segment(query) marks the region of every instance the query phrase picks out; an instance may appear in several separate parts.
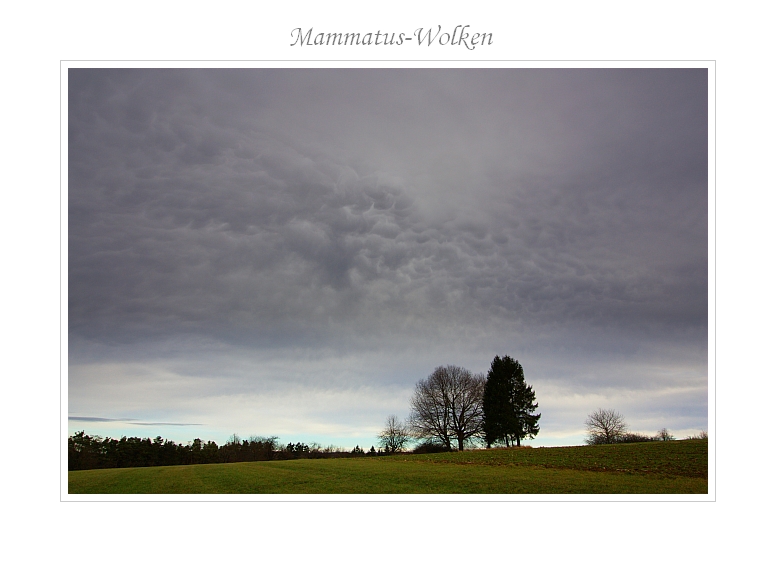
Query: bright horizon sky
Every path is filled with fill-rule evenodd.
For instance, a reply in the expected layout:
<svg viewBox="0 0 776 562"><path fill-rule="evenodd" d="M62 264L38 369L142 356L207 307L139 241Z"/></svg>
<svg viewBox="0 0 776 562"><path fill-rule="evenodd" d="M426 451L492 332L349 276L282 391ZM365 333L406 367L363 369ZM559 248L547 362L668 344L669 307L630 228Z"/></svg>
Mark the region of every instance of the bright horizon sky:
<svg viewBox="0 0 776 562"><path fill-rule="evenodd" d="M494 355L510 355L521 363L538 399L541 429L531 446L583 444L586 414L600 407L620 410L633 431L651 434L666 426L678 439L708 428L708 82L706 69L69 69L68 80L68 416L119 421L69 420L68 429L103 436L160 436L183 444L197 437L223 444L231 434L277 436L279 441L370 448L389 413L405 418L414 384L440 365L452 364L485 374Z"/></svg>

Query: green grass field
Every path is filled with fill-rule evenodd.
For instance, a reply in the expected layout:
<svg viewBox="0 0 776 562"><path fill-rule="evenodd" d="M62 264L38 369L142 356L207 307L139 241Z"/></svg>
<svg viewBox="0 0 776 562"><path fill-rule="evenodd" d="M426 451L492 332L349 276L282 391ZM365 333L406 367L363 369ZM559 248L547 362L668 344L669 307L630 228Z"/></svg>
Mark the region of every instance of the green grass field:
<svg viewBox="0 0 776 562"><path fill-rule="evenodd" d="M708 443L705 439L679 441L576 447L501 449L482 450L426 455L407 455L329 459L307 459L283 461L74 471L69 473L69 494L441 494L708 494Z"/></svg>

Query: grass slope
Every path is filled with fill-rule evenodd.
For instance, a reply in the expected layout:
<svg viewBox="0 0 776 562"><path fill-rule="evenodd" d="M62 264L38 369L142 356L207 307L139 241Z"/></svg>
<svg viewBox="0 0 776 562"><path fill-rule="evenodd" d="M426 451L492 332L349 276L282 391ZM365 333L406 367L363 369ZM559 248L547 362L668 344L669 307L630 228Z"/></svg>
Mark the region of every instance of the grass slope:
<svg viewBox="0 0 776 562"><path fill-rule="evenodd" d="M199 494L297 494L570 494L575 493L708 494L708 441L687 440L680 441L578 447L497 449L435 454L329 459L308 459L285 461L75 471L69 473L69 494Z"/></svg>

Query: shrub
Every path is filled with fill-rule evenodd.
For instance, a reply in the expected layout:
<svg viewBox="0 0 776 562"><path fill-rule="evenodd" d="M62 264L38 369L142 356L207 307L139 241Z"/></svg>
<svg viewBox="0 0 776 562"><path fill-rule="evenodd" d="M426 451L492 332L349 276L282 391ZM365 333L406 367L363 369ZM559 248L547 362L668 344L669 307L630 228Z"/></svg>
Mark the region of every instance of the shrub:
<svg viewBox="0 0 776 562"><path fill-rule="evenodd" d="M706 440L708 439L708 435L707 431L704 430L699 433L700 434L688 436L686 439L691 439Z"/></svg>
<svg viewBox="0 0 776 562"><path fill-rule="evenodd" d="M617 438L616 441L618 443L628 443L649 442L657 439L643 434L631 432L627 432Z"/></svg>
<svg viewBox="0 0 776 562"><path fill-rule="evenodd" d="M650 442L656 440L655 438L644 434L633 432L626 432L609 439L608 441L605 435L589 435L586 441L587 444L592 445L599 445L611 443L611 444L618 443L629 443Z"/></svg>
<svg viewBox="0 0 776 562"><path fill-rule="evenodd" d="M424 442L414 448L412 452L415 454L421 454L434 453L449 452L452 450L451 448L441 444L432 442Z"/></svg>

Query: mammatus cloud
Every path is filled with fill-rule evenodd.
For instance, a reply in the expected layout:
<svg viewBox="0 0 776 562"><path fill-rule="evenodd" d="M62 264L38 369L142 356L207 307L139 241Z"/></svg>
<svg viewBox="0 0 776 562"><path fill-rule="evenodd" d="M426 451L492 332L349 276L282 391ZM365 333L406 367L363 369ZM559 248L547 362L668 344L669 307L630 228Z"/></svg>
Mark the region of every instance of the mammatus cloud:
<svg viewBox="0 0 776 562"><path fill-rule="evenodd" d="M542 366L537 375L589 390L664 385L666 377L705 378L707 327L707 82L705 70L130 70L77 69L69 71L69 316L71 399L89 411L88 366L156 362L185 397L195 387L206 393L262 393L269 379L282 386L301 380L316 392L407 384L441 365L460 360L473 370L485 370L493 355L508 353ZM641 378L610 367L643 361L652 356ZM288 367L301 357L313 365L298 371ZM386 362L376 367L368 362L378 352ZM359 365L343 376L342 361ZM134 416L139 402L120 410ZM159 383L130 377L139 385Z"/></svg>

